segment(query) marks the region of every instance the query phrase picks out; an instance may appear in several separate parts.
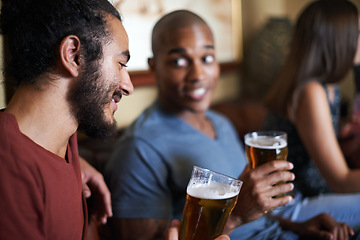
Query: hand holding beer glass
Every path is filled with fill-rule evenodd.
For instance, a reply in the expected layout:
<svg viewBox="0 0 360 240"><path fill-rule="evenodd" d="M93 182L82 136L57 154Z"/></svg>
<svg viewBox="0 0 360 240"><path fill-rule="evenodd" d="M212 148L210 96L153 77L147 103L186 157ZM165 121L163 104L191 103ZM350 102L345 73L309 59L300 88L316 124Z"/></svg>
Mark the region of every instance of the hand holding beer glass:
<svg viewBox="0 0 360 240"><path fill-rule="evenodd" d="M287 160L288 151L287 140L287 135L285 132L277 131L256 131L248 133L244 136L246 155L251 169L253 169L260 165L261 165L270 161L277 160Z"/></svg>
<svg viewBox="0 0 360 240"><path fill-rule="evenodd" d="M200 167L194 166L191 178L188 184L186 202L183 212L181 223L179 240L211 240L221 235L225 224L235 205L242 185L242 181Z"/></svg>

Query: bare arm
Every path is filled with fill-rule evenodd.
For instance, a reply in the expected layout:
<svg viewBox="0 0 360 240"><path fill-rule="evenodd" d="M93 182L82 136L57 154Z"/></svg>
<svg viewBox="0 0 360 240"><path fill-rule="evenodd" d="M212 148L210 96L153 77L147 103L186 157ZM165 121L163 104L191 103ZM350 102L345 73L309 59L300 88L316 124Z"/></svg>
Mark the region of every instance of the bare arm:
<svg viewBox="0 0 360 240"><path fill-rule="evenodd" d="M119 240L156 240L165 239L165 235L166 231L170 224L170 219L124 219L110 218L109 223L110 229L114 239Z"/></svg>
<svg viewBox="0 0 360 240"><path fill-rule="evenodd" d="M296 110L296 116L294 122L301 139L305 146L310 156L314 161L317 167L331 189L336 192L360 192L360 170L351 170L348 166L342 152L332 125L331 115L325 91L322 85L316 82L310 82L303 90L299 98L298 106Z"/></svg>

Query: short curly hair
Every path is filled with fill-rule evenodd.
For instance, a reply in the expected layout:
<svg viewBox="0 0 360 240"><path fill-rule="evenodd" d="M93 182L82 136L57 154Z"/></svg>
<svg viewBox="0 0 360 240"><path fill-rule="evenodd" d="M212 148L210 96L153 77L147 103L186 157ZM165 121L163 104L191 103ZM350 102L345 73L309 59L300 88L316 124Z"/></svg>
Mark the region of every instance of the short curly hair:
<svg viewBox="0 0 360 240"><path fill-rule="evenodd" d="M80 40L83 47L84 56L87 61L99 59L102 55L102 44L107 38L108 33L105 18L107 15L111 15L121 20L119 13L107 0L2 0L0 23L1 32L7 39L11 58L7 69L15 81L16 86L23 82L33 83L35 77L43 73L56 63L58 56L57 49L64 38L69 35L76 35Z"/></svg>

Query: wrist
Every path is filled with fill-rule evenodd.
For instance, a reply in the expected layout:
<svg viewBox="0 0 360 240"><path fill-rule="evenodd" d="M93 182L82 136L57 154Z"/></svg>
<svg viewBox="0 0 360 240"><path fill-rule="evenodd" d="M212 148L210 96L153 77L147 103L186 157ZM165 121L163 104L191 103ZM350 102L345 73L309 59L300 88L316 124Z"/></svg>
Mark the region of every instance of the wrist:
<svg viewBox="0 0 360 240"><path fill-rule="evenodd" d="M293 222L289 220L281 218L277 218L282 229L287 231L291 231L295 233L299 233L299 223Z"/></svg>
<svg viewBox="0 0 360 240"><path fill-rule="evenodd" d="M231 214L228 219L224 227L223 232L223 233L228 235L235 229L239 226L243 224L244 224L244 222L242 218L238 216L235 216Z"/></svg>

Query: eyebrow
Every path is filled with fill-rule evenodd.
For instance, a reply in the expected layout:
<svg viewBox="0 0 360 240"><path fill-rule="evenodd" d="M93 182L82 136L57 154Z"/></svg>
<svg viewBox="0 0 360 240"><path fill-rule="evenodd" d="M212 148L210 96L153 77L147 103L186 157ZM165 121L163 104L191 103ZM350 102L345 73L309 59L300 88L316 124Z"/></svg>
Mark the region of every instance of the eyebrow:
<svg viewBox="0 0 360 240"><path fill-rule="evenodd" d="M173 53L184 53L186 52L185 48L181 48L182 47L178 48L174 48L169 50L168 53L169 55ZM205 45L204 48L207 49L214 49L214 46L212 45Z"/></svg>

